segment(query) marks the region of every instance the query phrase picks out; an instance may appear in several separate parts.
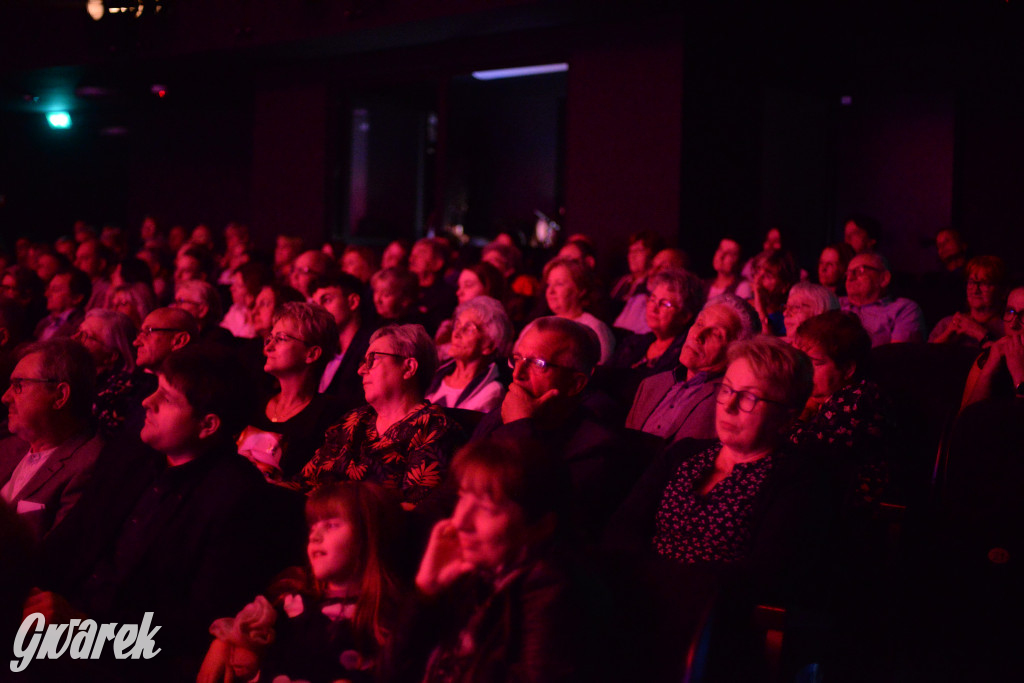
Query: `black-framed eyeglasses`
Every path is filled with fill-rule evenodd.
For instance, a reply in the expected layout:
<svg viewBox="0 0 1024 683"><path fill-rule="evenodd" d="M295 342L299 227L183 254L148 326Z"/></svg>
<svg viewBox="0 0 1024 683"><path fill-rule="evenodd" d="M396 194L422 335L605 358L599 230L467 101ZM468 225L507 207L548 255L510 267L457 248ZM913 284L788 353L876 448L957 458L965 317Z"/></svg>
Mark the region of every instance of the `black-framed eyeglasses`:
<svg viewBox="0 0 1024 683"><path fill-rule="evenodd" d="M145 326L141 328L136 336L138 338L146 338L155 333L172 333L183 332L184 330L177 328L156 327L150 326Z"/></svg>
<svg viewBox="0 0 1024 683"><path fill-rule="evenodd" d="M399 358L404 358L408 357L400 354L375 351L367 353L359 366L365 366L367 370L372 370L375 365L378 358L384 356Z"/></svg>
<svg viewBox="0 0 1024 683"><path fill-rule="evenodd" d="M563 369L573 371L577 369L567 366L559 365L543 359L535 357L526 357L516 354L510 357L508 362L511 369L515 370L519 363L525 363L527 367L532 367L541 371L546 371L552 369Z"/></svg>
<svg viewBox="0 0 1024 683"><path fill-rule="evenodd" d="M306 346L310 346L310 343L302 339L282 332L271 334L269 334L264 337L263 342L264 347L268 347L272 343L281 344L288 340L299 342Z"/></svg>
<svg viewBox="0 0 1024 683"><path fill-rule="evenodd" d="M1024 310L1016 310L1009 307L1005 309L1003 316L1003 321L1007 323L1012 323L1016 321L1020 323L1024 322Z"/></svg>
<svg viewBox="0 0 1024 683"><path fill-rule="evenodd" d="M853 277L862 277L866 271L877 272L883 272L883 269L867 265L861 265L854 268L847 269L846 278L849 279Z"/></svg>
<svg viewBox="0 0 1024 683"><path fill-rule="evenodd" d="M59 380L38 378L20 377L12 376L10 379L10 388L15 395L20 395L24 389L24 383L43 384L60 384Z"/></svg>
<svg viewBox="0 0 1024 683"><path fill-rule="evenodd" d="M716 396L716 402L721 405L727 405L731 403L734 396L737 396L737 403L739 410L746 413L750 413L754 410L758 403L763 402L778 405L786 405L781 402L759 396L749 391L744 391L736 390L723 383L724 384L720 384Z"/></svg>

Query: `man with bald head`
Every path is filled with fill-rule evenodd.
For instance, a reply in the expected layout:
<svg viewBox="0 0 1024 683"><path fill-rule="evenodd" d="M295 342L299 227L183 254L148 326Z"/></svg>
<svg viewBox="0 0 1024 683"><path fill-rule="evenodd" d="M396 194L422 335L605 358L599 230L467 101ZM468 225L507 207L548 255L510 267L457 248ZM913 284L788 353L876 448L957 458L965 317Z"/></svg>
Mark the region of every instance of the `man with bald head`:
<svg viewBox="0 0 1024 683"><path fill-rule="evenodd" d="M927 337L923 312L916 302L903 298L886 297L885 291L892 279L886 259L877 253L860 253L850 261L846 274L847 297L840 297L841 310L857 314L871 338L873 347L891 343L924 341Z"/></svg>
<svg viewBox="0 0 1024 683"><path fill-rule="evenodd" d="M170 353L184 347L199 338L199 324L190 313L180 308L165 307L153 310L145 319L133 344L137 349L137 367L149 373L155 373L159 371L162 364Z"/></svg>

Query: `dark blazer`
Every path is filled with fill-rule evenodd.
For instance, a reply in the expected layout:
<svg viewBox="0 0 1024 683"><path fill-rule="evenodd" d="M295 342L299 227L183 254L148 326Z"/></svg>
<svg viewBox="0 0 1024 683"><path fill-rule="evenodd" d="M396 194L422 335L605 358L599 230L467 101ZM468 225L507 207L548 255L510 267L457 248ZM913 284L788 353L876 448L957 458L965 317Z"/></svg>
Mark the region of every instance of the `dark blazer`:
<svg viewBox="0 0 1024 683"><path fill-rule="evenodd" d="M76 307L65 321L59 324L56 330L48 339L66 337L71 337L77 330L79 325L85 317L85 312L83 308ZM49 314L40 320L35 328L33 336L34 340L40 340L40 336L50 325L57 317L53 314Z"/></svg>
<svg viewBox="0 0 1024 683"><path fill-rule="evenodd" d="M70 515L46 538L41 548L37 575L40 587L56 592L92 618L105 622L140 623L144 612L154 611L153 623L162 627L156 639L167 656L152 660L153 667L136 679L184 680L194 675L209 643L208 628L213 619L234 614L258 594L277 571L303 561L304 528L301 497L266 483L257 469L226 446L176 468L167 468L165 457L150 450L120 452L102 460L90 486ZM153 500L154 485L172 475L178 482L162 497ZM145 534L133 533L140 514L145 520ZM108 578L97 587L97 574Z"/></svg>
<svg viewBox="0 0 1024 683"><path fill-rule="evenodd" d="M705 439L714 437L714 399L720 380L720 376L709 380L697 391L689 405L684 406L676 412L669 442L673 442L685 438ZM644 380L639 387L625 423L627 428L641 430L644 424L678 380L675 370L654 375ZM710 429L709 431L707 413L710 409ZM685 372L685 368L680 367L678 372Z"/></svg>
<svg viewBox="0 0 1024 683"><path fill-rule="evenodd" d="M28 482L9 503L18 512L20 519L32 529L36 537L40 538L61 521L78 501L91 477L98 458L104 446L104 440L90 428L65 440L47 460L43 466ZM7 484L17 466L28 452L29 444L16 436L10 436L0 441L0 487Z"/></svg>
<svg viewBox="0 0 1024 683"><path fill-rule="evenodd" d="M343 355L341 363L324 393L337 399L340 415L366 404L361 378L358 374L358 369L363 360L369 345L369 339L376 330L375 326L364 321L360 326Z"/></svg>

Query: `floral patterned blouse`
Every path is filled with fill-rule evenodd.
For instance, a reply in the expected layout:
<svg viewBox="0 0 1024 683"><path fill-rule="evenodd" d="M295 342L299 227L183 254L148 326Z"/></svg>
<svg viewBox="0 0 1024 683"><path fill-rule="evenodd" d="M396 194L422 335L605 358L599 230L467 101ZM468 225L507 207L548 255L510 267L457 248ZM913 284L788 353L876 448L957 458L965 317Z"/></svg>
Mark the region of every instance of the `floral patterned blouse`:
<svg viewBox="0 0 1024 683"><path fill-rule="evenodd" d="M423 401L405 418L392 425L381 436L376 429L377 413L369 404L345 414L341 421L327 430L324 443L299 474L299 483L307 490L322 484L343 480L370 481L399 491L404 502L416 504L423 500L431 490L443 480L454 451L466 441L463 430L447 416L442 408Z"/></svg>
<svg viewBox="0 0 1024 683"><path fill-rule="evenodd" d="M836 466L854 469L854 496L863 504L875 505L880 502L889 480L889 471L884 456L883 443L894 427L888 415L893 414L888 400L876 383L863 380L842 388L822 404L816 415L796 425L790 435L791 442L799 447L825 448L828 455L841 459Z"/></svg>
<svg viewBox="0 0 1024 683"><path fill-rule="evenodd" d="M656 528L653 540L654 549L662 556L687 564L702 562L732 562L745 559L753 537L751 521L754 500L775 464L773 454L754 461L736 464L731 474L717 484L706 494L701 494L698 489L712 472L722 445L718 444L687 459L679 467L663 493L656 516Z"/></svg>
<svg viewBox="0 0 1024 683"><path fill-rule="evenodd" d="M100 375L97 379L97 391L93 405L93 414L97 421L102 435L109 438L121 429L132 410L139 408L139 403L144 396L139 397L134 381L132 372L124 371L113 371Z"/></svg>

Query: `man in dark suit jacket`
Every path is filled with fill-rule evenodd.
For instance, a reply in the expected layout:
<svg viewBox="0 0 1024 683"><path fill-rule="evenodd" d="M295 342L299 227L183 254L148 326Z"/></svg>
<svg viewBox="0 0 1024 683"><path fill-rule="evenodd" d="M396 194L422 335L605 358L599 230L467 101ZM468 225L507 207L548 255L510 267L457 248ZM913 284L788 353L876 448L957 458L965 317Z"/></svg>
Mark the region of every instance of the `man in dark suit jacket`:
<svg viewBox="0 0 1024 683"><path fill-rule="evenodd" d="M32 530L40 538L64 518L78 500L90 478L104 444L91 422L91 408L95 391L95 371L91 357L84 347L70 340L59 338L29 346L11 374L9 387L2 398L9 411L9 427L13 435L0 441L0 495Z"/></svg>
<svg viewBox="0 0 1024 683"><path fill-rule="evenodd" d="M101 622L141 624L144 612L153 612L152 624L161 628L154 640L164 653L149 662L75 662L76 667L96 666L90 678L142 680L183 680L194 677L209 642L208 627L215 618L233 614L257 595L278 570L301 561L304 537L300 498L266 483L258 470L234 451L232 438L245 423L253 393L247 392L244 372L227 350L191 345L170 355L160 368L157 391L143 401L147 418L140 436L152 452L125 452L104 461L75 510L44 542L40 555L40 588L26 601L25 613L42 612L48 621L86 616Z"/></svg>
<svg viewBox="0 0 1024 683"><path fill-rule="evenodd" d="M86 274L74 268L70 268L56 273L47 286L46 293L48 315L41 320L36 327L34 336L37 341L45 341L52 338L69 337L75 333L85 314L85 305L91 295L91 282Z"/></svg>
<svg viewBox="0 0 1024 683"><path fill-rule="evenodd" d="M339 329L339 355L329 361L320 382L319 391L337 398L341 409L345 412L361 406L366 403L358 368L362 363L375 327L363 319L361 308L361 293L364 288L362 283L352 275L342 273L335 276L326 276L314 281L312 301L331 313Z"/></svg>

